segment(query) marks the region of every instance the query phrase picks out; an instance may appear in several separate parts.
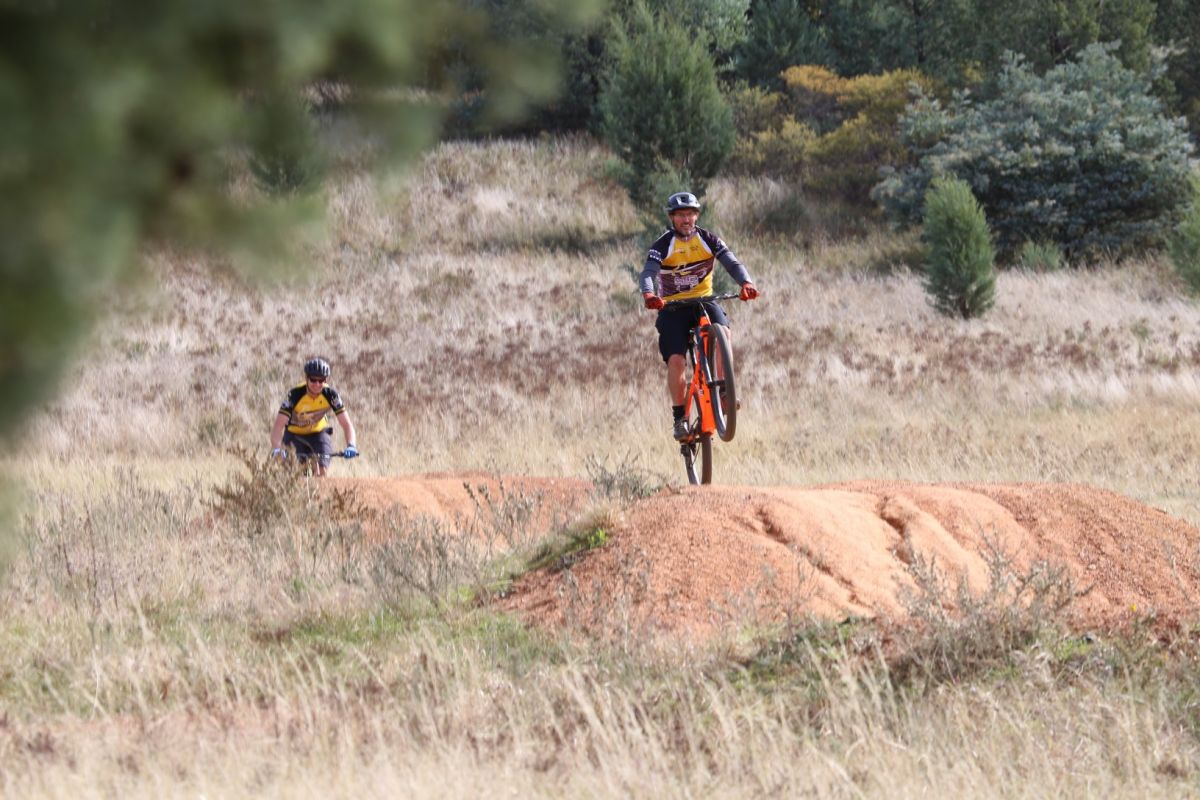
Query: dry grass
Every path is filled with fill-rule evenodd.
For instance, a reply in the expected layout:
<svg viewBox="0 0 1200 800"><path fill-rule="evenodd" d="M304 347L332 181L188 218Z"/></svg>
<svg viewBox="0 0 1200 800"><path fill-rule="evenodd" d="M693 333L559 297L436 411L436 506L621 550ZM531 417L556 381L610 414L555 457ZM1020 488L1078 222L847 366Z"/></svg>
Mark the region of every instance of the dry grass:
<svg viewBox="0 0 1200 800"><path fill-rule="evenodd" d="M770 668L745 657L747 648L670 654L630 641L620 648L546 640L455 600L455 590L495 579L491 554L461 553L457 568L407 592L387 594L378 582L404 558L436 566L437 531L427 552L363 548L353 518L323 520L312 496L290 498L296 517L251 528L212 515L213 490L239 469L231 444L266 450L269 421L305 355L326 354L355 420L364 457L334 471L362 475L469 469L600 478L612 484L596 515L612 514L645 487L681 478L650 315L640 309L632 279L644 252L637 215L605 175L605 154L587 140L442 145L407 179L380 186L353 174L329 189L332 233L313 270L282 285L256 288L159 255L148 292L113 300L120 310L70 376L65 393L32 424L25 449L0 466L27 486L22 554L0 599L0 791L3 796L329 796L462 794L732 796L1189 796L1200 768L1193 657L1139 641L1081 659L1035 642L997 673L915 694L880 667L877 645L819 631ZM925 480L1078 481L1116 490L1200 524L1200 494L1195 486L1200 310L1181 299L1164 264L1098 265L1090 271L1000 275L994 312L972 323L941 319L926 306L918 278L902 266L913 244L840 210L815 208L778 184L743 180L714 186L721 231L765 289L761 302L731 308L744 404L736 442L716 448L720 483L805 484L874 477Z"/></svg>
<svg viewBox="0 0 1200 800"><path fill-rule="evenodd" d="M1128 645L1107 645L1059 635L1028 636L1014 652L990 650L985 672L950 627L939 631L937 658L971 659L975 679L933 680L942 664L927 664L919 682L904 678L931 639L889 644L871 626L808 627L760 632L759 644L727 650L660 650L635 640L606 646L555 641L524 630L513 621L463 606L445 606L436 614L385 602L361 578L383 554L352 548L337 555L319 545L340 520L299 528L279 520L263 529L212 513L192 492L161 493L127 480L122 491L91 505L39 496L28 556L3 596L0 660L5 713L0 720L0 780L6 797L127 796L438 796L509 791L531 796L723 796L912 797L961 793L974 797L1074 795L1184 797L1192 791L1200 760L1196 731L1193 649L1176 654L1132 636ZM314 511L299 496L296 511Z"/></svg>

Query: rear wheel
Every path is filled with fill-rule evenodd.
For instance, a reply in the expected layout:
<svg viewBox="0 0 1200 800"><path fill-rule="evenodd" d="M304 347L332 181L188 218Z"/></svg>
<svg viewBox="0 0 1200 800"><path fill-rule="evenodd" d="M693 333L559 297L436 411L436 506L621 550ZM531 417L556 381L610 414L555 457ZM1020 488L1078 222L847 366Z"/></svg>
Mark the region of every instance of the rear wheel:
<svg viewBox="0 0 1200 800"><path fill-rule="evenodd" d="M689 482L694 485L710 484L712 479L712 443L711 434L701 434L692 441L681 445L681 450L685 464L685 468Z"/></svg>
<svg viewBox="0 0 1200 800"><path fill-rule="evenodd" d="M714 324L710 328L708 362L713 412L718 435L720 439L727 442L732 440L736 431L737 411L737 397L732 350L728 336L722 327Z"/></svg>

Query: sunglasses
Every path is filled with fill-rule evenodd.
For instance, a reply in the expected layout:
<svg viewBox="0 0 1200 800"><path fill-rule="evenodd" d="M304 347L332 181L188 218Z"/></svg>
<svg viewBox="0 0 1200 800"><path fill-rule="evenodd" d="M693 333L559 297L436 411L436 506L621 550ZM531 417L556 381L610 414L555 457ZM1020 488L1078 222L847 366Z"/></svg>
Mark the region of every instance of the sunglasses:
<svg viewBox="0 0 1200 800"><path fill-rule="evenodd" d="M306 376L308 381L313 383L324 384L327 379L323 377Z"/></svg>

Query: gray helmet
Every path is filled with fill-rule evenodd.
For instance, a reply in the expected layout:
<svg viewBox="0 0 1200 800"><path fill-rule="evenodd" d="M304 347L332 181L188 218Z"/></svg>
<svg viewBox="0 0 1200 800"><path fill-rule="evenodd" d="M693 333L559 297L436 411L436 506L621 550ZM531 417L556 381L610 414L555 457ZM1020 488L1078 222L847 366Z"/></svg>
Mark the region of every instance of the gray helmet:
<svg viewBox="0 0 1200 800"><path fill-rule="evenodd" d="M320 357L315 357L305 362L304 367L304 372L307 377L315 377L328 378L330 374L331 370L329 363Z"/></svg>
<svg viewBox="0 0 1200 800"><path fill-rule="evenodd" d="M689 192L679 192L673 194L668 198L665 210L668 215L680 209L695 209L698 213L701 209L701 205L695 195Z"/></svg>

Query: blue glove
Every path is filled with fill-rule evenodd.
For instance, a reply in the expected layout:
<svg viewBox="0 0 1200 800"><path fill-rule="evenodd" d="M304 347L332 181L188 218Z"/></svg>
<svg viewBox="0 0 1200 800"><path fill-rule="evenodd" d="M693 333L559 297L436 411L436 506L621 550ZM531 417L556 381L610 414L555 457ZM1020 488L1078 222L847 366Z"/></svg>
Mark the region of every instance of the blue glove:
<svg viewBox="0 0 1200 800"><path fill-rule="evenodd" d="M280 460L286 460L288 457L288 453L286 449L282 448L274 448L271 452L271 457Z"/></svg>
<svg viewBox="0 0 1200 800"><path fill-rule="evenodd" d="M347 445L343 452L343 456L347 459L351 459L357 457L359 453L356 447L352 445Z"/></svg>

